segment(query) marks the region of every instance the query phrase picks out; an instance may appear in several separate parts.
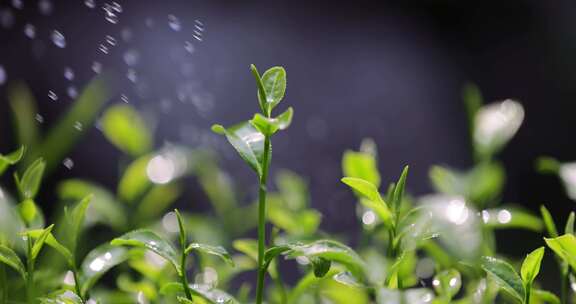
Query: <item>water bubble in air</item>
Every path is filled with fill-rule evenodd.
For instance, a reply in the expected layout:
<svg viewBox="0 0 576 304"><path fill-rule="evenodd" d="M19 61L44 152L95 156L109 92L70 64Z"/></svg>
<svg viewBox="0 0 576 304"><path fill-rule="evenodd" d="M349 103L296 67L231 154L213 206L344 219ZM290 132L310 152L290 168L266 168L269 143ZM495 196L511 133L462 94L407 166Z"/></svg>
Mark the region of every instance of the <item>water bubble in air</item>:
<svg viewBox="0 0 576 304"><path fill-rule="evenodd" d="M35 118L37 122L42 124L44 121L44 120L43 116L38 113L35 116Z"/></svg>
<svg viewBox="0 0 576 304"><path fill-rule="evenodd" d="M57 95L54 91L50 90L48 92L48 97L53 101L54 101L58 100L58 96Z"/></svg>
<svg viewBox="0 0 576 304"><path fill-rule="evenodd" d="M31 39L34 39L36 34L36 30L34 26L31 24L26 24L24 27L24 32L27 37Z"/></svg>
<svg viewBox="0 0 576 304"><path fill-rule="evenodd" d="M53 6L51 1L49 0L40 0L38 4L39 11L44 15L49 15L51 14L53 10Z"/></svg>
<svg viewBox="0 0 576 304"><path fill-rule="evenodd" d="M74 99L78 96L78 92L76 88L77 87L71 86L67 88L67 93L70 98Z"/></svg>
<svg viewBox="0 0 576 304"><path fill-rule="evenodd" d="M66 46L66 40L63 34L60 32L56 30L55 29L52 33L52 40L55 45L60 48L65 48Z"/></svg>
<svg viewBox="0 0 576 304"><path fill-rule="evenodd" d="M74 71L69 67L66 67L64 70L64 76L66 80L72 81L74 79L75 75Z"/></svg>
<svg viewBox="0 0 576 304"><path fill-rule="evenodd" d="M96 6L95 0L85 0L85 2L84 2L87 7L91 9L94 9Z"/></svg>
<svg viewBox="0 0 576 304"><path fill-rule="evenodd" d="M74 167L74 163L72 159L70 158L65 158L63 161L63 165L68 169L72 169Z"/></svg>
<svg viewBox="0 0 576 304"><path fill-rule="evenodd" d="M100 62L94 61L92 65L92 69L96 74L100 74L102 70L102 64Z"/></svg>
<svg viewBox="0 0 576 304"><path fill-rule="evenodd" d="M171 29L175 31L180 31L181 29L181 25L180 21L176 16L172 15L168 15L168 23Z"/></svg>
<svg viewBox="0 0 576 304"><path fill-rule="evenodd" d="M4 84L6 82L7 76L6 72L3 66L1 64L0 66L0 85Z"/></svg>
<svg viewBox="0 0 576 304"><path fill-rule="evenodd" d="M83 130L83 126L81 122L77 121L74 124L74 128L79 131L82 131Z"/></svg>

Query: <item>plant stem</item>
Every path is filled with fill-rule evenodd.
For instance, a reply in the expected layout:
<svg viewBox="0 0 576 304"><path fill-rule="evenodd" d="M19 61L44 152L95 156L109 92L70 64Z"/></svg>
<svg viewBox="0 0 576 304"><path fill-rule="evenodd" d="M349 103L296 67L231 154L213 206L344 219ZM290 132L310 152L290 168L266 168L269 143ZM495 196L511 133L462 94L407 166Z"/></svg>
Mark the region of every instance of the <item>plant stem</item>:
<svg viewBox="0 0 576 304"><path fill-rule="evenodd" d="M531 286L532 288L531 284L527 284L525 290L525 297L524 302L525 304L529 304L530 302Z"/></svg>
<svg viewBox="0 0 576 304"><path fill-rule="evenodd" d="M266 188L269 165L271 150L270 136L265 136L263 161L261 165L262 169L262 173L259 182L259 203L258 210L259 208L258 219L258 271L256 297L256 304L261 304L263 299L264 277L266 272L263 268L264 263L265 243L266 231L265 233L266 215L266 202L267 188Z"/></svg>
<svg viewBox="0 0 576 304"><path fill-rule="evenodd" d="M0 303L7 303L8 295L8 288L6 278L6 274L5 267L2 263L2 265L0 265L0 285L2 288L2 302Z"/></svg>
<svg viewBox="0 0 576 304"><path fill-rule="evenodd" d="M81 301L81 303L85 303L86 301L82 293L81 289L81 285L78 274L77 267L74 267L73 270L74 282L76 293L80 299Z"/></svg>
<svg viewBox="0 0 576 304"><path fill-rule="evenodd" d="M30 236L28 236L27 239L27 281L26 285L27 295L27 303L32 304L34 303L34 268L34 261L31 256L32 254L32 240Z"/></svg>
<svg viewBox="0 0 576 304"><path fill-rule="evenodd" d="M561 303L564 304L568 304L568 292L569 272L570 274L569 267L566 265L561 265L562 270L561 277Z"/></svg>
<svg viewBox="0 0 576 304"><path fill-rule="evenodd" d="M184 291L187 298L188 299L193 302L192 294L189 285L186 273L186 264L187 256L185 250L186 249L182 249L181 266L181 282L183 286Z"/></svg>

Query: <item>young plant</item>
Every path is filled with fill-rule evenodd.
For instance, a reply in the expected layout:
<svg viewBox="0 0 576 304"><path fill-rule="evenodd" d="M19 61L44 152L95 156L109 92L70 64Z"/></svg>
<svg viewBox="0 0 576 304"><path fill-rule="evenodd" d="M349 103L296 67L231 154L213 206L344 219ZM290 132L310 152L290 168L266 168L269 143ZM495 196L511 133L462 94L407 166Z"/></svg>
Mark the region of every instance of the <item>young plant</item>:
<svg viewBox="0 0 576 304"><path fill-rule="evenodd" d="M261 304L263 300L265 268L266 234L266 209L267 179L272 153L271 138L277 131L288 128L292 120L293 111L291 107L277 117L272 118L272 111L284 97L286 86L286 71L281 67L274 67L267 70L261 77L253 64L251 70L256 81L258 90L257 92L261 113L256 113L252 119L229 128L218 125L212 126L212 131L225 136L247 164L255 171L258 177L259 185L258 214L258 267L257 276L256 303Z"/></svg>
<svg viewBox="0 0 576 304"><path fill-rule="evenodd" d="M170 241L163 238L152 231L147 229L140 229L129 232L111 241L111 245L116 246L128 246L142 248L152 251L164 259L172 265L179 278L180 282L171 282L162 287L161 293L183 293L185 297L178 297L179 303L194 303L194 296L199 297L210 303L227 303L232 304L237 302L233 297L222 291L197 284L189 284L187 276L187 256L195 251L219 257L232 266L233 262L227 251L222 247L196 243L187 244L187 235L182 218L178 210L174 210L178 221L180 250L176 250L170 243Z"/></svg>

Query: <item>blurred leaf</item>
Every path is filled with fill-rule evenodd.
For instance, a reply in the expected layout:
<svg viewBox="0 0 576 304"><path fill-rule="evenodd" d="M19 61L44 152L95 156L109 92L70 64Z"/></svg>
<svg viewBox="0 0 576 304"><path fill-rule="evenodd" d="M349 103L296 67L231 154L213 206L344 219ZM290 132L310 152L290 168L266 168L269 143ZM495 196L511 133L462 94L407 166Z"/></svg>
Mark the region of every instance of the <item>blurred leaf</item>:
<svg viewBox="0 0 576 304"><path fill-rule="evenodd" d="M371 154L364 152L358 152L349 150L344 153L342 161L342 168L344 176L359 178L367 181L373 184L379 188L381 179L377 166L377 161L375 157Z"/></svg>
<svg viewBox="0 0 576 304"><path fill-rule="evenodd" d="M111 241L112 246L132 246L145 248L152 251L161 256L171 263L180 276L181 273L180 265L178 261L178 255L170 243L153 232L145 229L140 229L129 232Z"/></svg>
<svg viewBox="0 0 576 304"><path fill-rule="evenodd" d="M359 178L347 177L343 177L341 181L352 188L358 194L366 200L361 200L361 203L375 212L388 227L392 227L392 218L393 216L389 208L382 198L375 185L365 180Z"/></svg>
<svg viewBox="0 0 576 304"><path fill-rule="evenodd" d="M538 289L534 289L533 291L532 289L532 298L534 298L538 299L543 302L553 304L560 304L561 302L559 298L554 294L548 291Z"/></svg>
<svg viewBox="0 0 576 304"><path fill-rule="evenodd" d="M221 290L213 288L207 285L199 284L190 284L189 286L194 297L199 297L204 300L211 304L236 304L238 303L232 296L225 292ZM170 282L162 286L160 292L165 295L180 294L184 293L184 290L182 284L178 282ZM188 302L180 302L183 303L190 303Z"/></svg>
<svg viewBox="0 0 576 304"><path fill-rule="evenodd" d="M67 231L70 238L70 243L71 253L75 254L79 237L81 233L84 222L85 213L89 205L92 198L92 194L90 194L83 198L72 210L72 211L66 214L68 223L68 227Z"/></svg>
<svg viewBox="0 0 576 304"><path fill-rule="evenodd" d="M549 248L553 250L559 257L571 266L573 270L576 270L576 237L572 234L565 234L555 238L544 238L545 241Z"/></svg>
<svg viewBox="0 0 576 304"><path fill-rule="evenodd" d="M243 253L256 261L257 259L258 254L257 245L257 241L252 239L236 239L238 240L234 240L233 245L234 249Z"/></svg>
<svg viewBox="0 0 576 304"><path fill-rule="evenodd" d="M178 184L170 183L172 184L157 185L153 186L145 195L137 208L136 215L136 219L147 220L153 219L161 214L178 199L181 193L181 188Z"/></svg>
<svg viewBox="0 0 576 304"><path fill-rule="evenodd" d="M32 260L36 260L37 257L43 247L46 240L50 234L52 229L53 229L54 225L53 224L42 230L42 232L35 241L32 247L30 258Z"/></svg>
<svg viewBox="0 0 576 304"><path fill-rule="evenodd" d="M3 174L9 165L13 165L20 161L24 154L25 148L26 147L22 146L17 150L12 152L6 155L4 155L0 154L0 176Z"/></svg>
<svg viewBox="0 0 576 304"><path fill-rule="evenodd" d="M46 165L45 161L40 158L33 162L25 171L21 179L17 177L17 184L19 188L21 194L23 198L29 199L33 199L36 195L39 189L42 178Z"/></svg>
<svg viewBox="0 0 576 304"><path fill-rule="evenodd" d="M151 183L146 172L148 164L151 158L150 156L142 156L131 163L125 170L123 176L122 176L118 185L118 194L121 200L127 203L132 203L139 197L149 188Z"/></svg>
<svg viewBox="0 0 576 304"><path fill-rule="evenodd" d="M393 196L393 200L394 210L399 210L401 206L401 202L403 198L404 194L406 180L409 168L409 166L405 166L397 183L394 189Z"/></svg>
<svg viewBox="0 0 576 304"><path fill-rule="evenodd" d="M576 201L576 178L574 178L576 175L576 162L571 162L569 163L562 163L559 170L558 174L562 182L566 192L569 198Z"/></svg>
<svg viewBox="0 0 576 304"><path fill-rule="evenodd" d="M434 294L431 290L424 288L418 288L402 290L389 289L383 288L379 288L376 293L376 304L395 304L402 303L419 304L423 304L432 303L434 298Z"/></svg>
<svg viewBox="0 0 576 304"><path fill-rule="evenodd" d="M71 252L59 242L57 240L50 232L45 239L45 244L49 246L55 250L64 257L69 267L74 267L75 263L74 258ZM40 238L45 231L42 229L38 229L34 230L29 230L24 233L30 238L36 239Z"/></svg>
<svg viewBox="0 0 576 304"><path fill-rule="evenodd" d="M282 202L279 197L274 195L269 195L267 199L268 210L267 211L267 218L277 227L284 230L293 235L309 235L316 232L321 220L321 214L315 210L311 209L307 209L299 211L289 210L283 200Z"/></svg>
<svg viewBox="0 0 576 304"><path fill-rule="evenodd" d="M221 246L213 246L204 244L194 243L190 243L186 248L185 253L189 254L193 251L197 251L206 254L217 256L219 257L231 266L234 266L234 262L228 252Z"/></svg>
<svg viewBox="0 0 576 304"><path fill-rule="evenodd" d="M570 212L568 219L566 223L565 230L565 234L573 234L574 232L575 212Z"/></svg>
<svg viewBox="0 0 576 304"><path fill-rule="evenodd" d="M93 194L93 196L87 212L87 221L98 221L109 225L117 230L121 230L126 224L126 219L124 215L124 211L111 193L103 187L90 182L77 179L69 179L60 183L58 187L58 195L61 200L79 200L90 194Z"/></svg>
<svg viewBox="0 0 576 304"><path fill-rule="evenodd" d="M322 258L344 265L355 277L363 278L365 273L365 262L359 257L357 253L349 247L336 241L330 240L318 240L311 243L302 245L301 244L289 245L290 250L284 253L291 258L302 256L307 257L310 261L314 258Z"/></svg>
<svg viewBox="0 0 576 304"><path fill-rule="evenodd" d="M8 97L13 116L14 129L16 130L16 135L19 145L28 147L30 149L34 149L39 137L39 130L36 121L36 116L38 112L36 102L30 89L24 82L19 82L8 88Z"/></svg>
<svg viewBox="0 0 576 304"><path fill-rule="evenodd" d="M129 255L128 250L123 247L112 246L108 244L104 244L97 247L88 253L81 265L82 281L83 283L82 288L82 292L85 293L93 287L100 278L103 275L110 269L128 259Z"/></svg>
<svg viewBox="0 0 576 304"><path fill-rule="evenodd" d="M135 109L129 105L125 104L118 104L107 109L103 115L102 122L103 133L108 140L118 148L124 152L134 157L140 156L150 151L152 144L152 135L145 121Z"/></svg>
<svg viewBox="0 0 576 304"><path fill-rule="evenodd" d="M484 210L482 212L482 218L486 226L496 229L511 228L520 228L527 229L538 232L542 231L544 224L542 220L528 211L523 209L504 206L500 208Z"/></svg>
<svg viewBox="0 0 576 304"><path fill-rule="evenodd" d="M24 280L26 276L26 271L24 266L21 260L15 252L11 249L5 246L0 244L0 262L5 264L11 267L19 273Z"/></svg>
<svg viewBox="0 0 576 304"><path fill-rule="evenodd" d="M538 274L540 270L542 260L544 255L545 249L544 247L540 247L529 254L527 256L524 260L521 269L521 277L525 284L526 285L531 285L534 280Z"/></svg>
<svg viewBox="0 0 576 304"><path fill-rule="evenodd" d="M27 155L26 159L34 159L42 156L46 161L47 166L46 171L50 172L58 166L81 136L85 133L76 128L81 125L84 130L90 127L93 123L101 108L111 95L110 82L105 80L102 76L97 76L87 85L71 107L57 123L54 127L52 127L37 148Z"/></svg>
<svg viewBox="0 0 576 304"><path fill-rule="evenodd" d="M227 139L240 155L245 162L260 176L262 172L261 164L263 160L264 152L264 135L257 130L248 122L244 122L227 129L220 125L213 125L211 130L217 133L226 136Z"/></svg>
<svg viewBox="0 0 576 304"><path fill-rule="evenodd" d="M22 203L17 206L20 208L18 208L20 216L25 223L29 226L36 220L39 216L38 208L35 203L32 199L25 199Z"/></svg>
<svg viewBox="0 0 576 304"><path fill-rule="evenodd" d="M476 114L474 124L474 146L479 156L487 158L497 152L515 135L522 123L524 118L524 110L522 105L515 101L509 99L504 101L486 105L480 108Z"/></svg>
<svg viewBox="0 0 576 304"><path fill-rule="evenodd" d="M536 169L539 173L546 174L556 174L559 172L561 165L559 161L551 157L542 156L537 158L536 163Z"/></svg>
<svg viewBox="0 0 576 304"><path fill-rule="evenodd" d="M449 303L452 298L458 293L462 285L462 281L461 274L457 270L453 269L449 269L441 272L434 276L433 282L433 286L436 292L440 295L446 298Z"/></svg>
<svg viewBox="0 0 576 304"><path fill-rule="evenodd" d="M515 271L513 267L505 261L501 260L491 257L483 256L481 262L481 266L487 273L491 274L500 288L504 290L517 299L522 302L524 298L525 290L521 279Z"/></svg>
<svg viewBox="0 0 576 304"><path fill-rule="evenodd" d="M478 111L481 107L483 103L483 98L480 90L475 84L471 83L467 83L463 89L463 100L465 105L468 122L469 126L468 127L471 140L474 134L474 128L475 118Z"/></svg>
<svg viewBox="0 0 576 304"><path fill-rule="evenodd" d="M300 210L308 206L308 199L309 201L308 192L308 188L305 180L294 172L287 170L280 170L275 177L275 182L282 197L286 206L290 209L295 210Z"/></svg>
<svg viewBox="0 0 576 304"><path fill-rule="evenodd" d="M4 189L0 186L0 190L4 195L0 196L0 244L7 245L19 243L21 239L18 235L20 231L24 230L25 225L22 218L19 214L19 210L15 207L13 202L11 198Z"/></svg>
<svg viewBox="0 0 576 304"><path fill-rule="evenodd" d="M60 290L45 296L47 297L40 298L40 303L43 304L82 304L84 303L80 297L73 292L69 290Z"/></svg>
<svg viewBox="0 0 576 304"><path fill-rule="evenodd" d="M543 221L549 236L554 238L558 236L558 234L556 226L552 217L547 208L543 205L540 208L541 213Z"/></svg>

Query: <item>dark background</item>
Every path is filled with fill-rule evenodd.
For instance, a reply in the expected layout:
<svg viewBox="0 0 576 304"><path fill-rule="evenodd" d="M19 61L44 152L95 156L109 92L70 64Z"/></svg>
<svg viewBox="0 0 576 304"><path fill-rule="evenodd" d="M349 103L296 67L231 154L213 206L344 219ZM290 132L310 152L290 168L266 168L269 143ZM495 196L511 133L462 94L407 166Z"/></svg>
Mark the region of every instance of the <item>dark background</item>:
<svg viewBox="0 0 576 304"><path fill-rule="evenodd" d="M140 59L134 69L139 76L135 84L122 77L119 94L110 102L121 102L120 93L125 95L155 123L157 148L166 142L181 143L194 147L210 145L225 158L224 167L232 172L243 190L247 201L255 197L254 176L226 144L209 133L211 123L230 124L250 117L257 109L255 86L248 65L254 63L262 70L273 65L284 65L288 74L288 92L281 109L291 104L296 110L292 128L275 138L273 169L290 168L310 179L312 206L324 212L323 229L340 234L358 230L351 193L340 182L340 160L344 150L357 147L363 137L371 137L378 143L383 180L387 182L398 176L403 165L411 164L408 190L416 195L431 192L427 174L430 165L439 163L462 169L472 165L460 89L468 81L478 84L488 102L508 98L518 99L525 106L526 118L518 134L500 156L506 167L508 178L504 201L517 203L537 211L538 205L545 203L563 222L575 204L566 197L558 179L534 172L534 159L540 155L550 155L566 161L576 159L576 145L574 141L576 85L576 2L569 0L545 1L347 1L205 1L119 1L123 8L116 25L106 21L101 6L106 2L96 1L97 7L91 10L81 1L51 1L52 11L42 13L36 1L24 1L23 9L15 9L10 1L0 1L1 12L14 15L12 25L0 27L0 64L6 71L7 81L24 80L31 86L39 103L39 113L44 119L42 126L45 130L72 102L65 92L70 85L79 88L93 76L92 63L97 60L107 69L124 76L129 68L123 61L123 54L130 50L138 52ZM49 189L60 179L74 176L95 180L113 189L118 179L118 161L123 157L95 127L84 127L86 135L69 157L75 162L72 170L62 166L43 189ZM519 242L531 248L541 245L540 236L532 233L509 231L498 235L505 253L521 254ZM4 83L0 88L0 151L6 152L14 147ZM209 208L191 178L188 193L180 204L198 210ZM54 28L66 35L66 48L57 48L49 39ZM108 34L119 41L106 56L97 49ZM203 23L202 42L192 37L196 18ZM167 25L169 13L180 19L181 29L175 32ZM36 37L30 40L22 31L26 23L36 26ZM62 76L66 65L74 70L75 78L71 83ZM193 42L195 50L191 55L184 50L185 41ZM122 41L121 33L128 28L132 35L131 41ZM46 95L52 89L60 98L52 102ZM55 196L45 191L41 194L44 201L53 200Z"/></svg>

